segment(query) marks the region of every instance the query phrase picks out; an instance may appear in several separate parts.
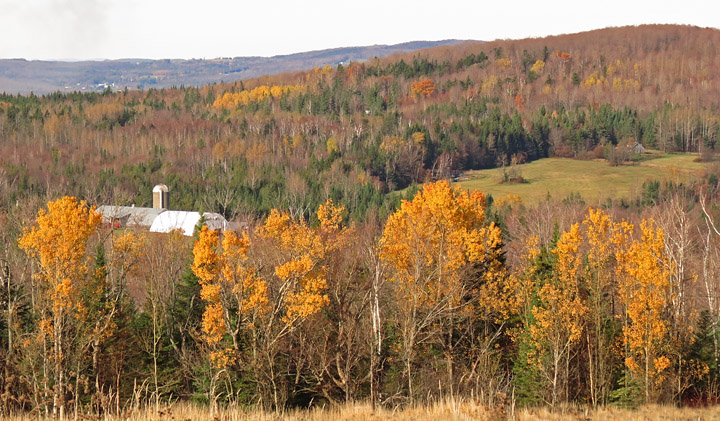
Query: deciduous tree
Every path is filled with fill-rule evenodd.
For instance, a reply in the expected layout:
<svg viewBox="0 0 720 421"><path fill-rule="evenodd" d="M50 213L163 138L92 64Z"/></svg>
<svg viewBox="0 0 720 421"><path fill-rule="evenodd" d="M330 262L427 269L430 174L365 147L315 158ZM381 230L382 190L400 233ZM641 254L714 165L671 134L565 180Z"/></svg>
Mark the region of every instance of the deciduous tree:
<svg viewBox="0 0 720 421"><path fill-rule="evenodd" d="M53 413L61 418L65 416L67 387L67 362L69 350L68 341L72 333L71 328L73 320L83 319L88 310L81 301L79 293L88 273L88 262L86 251L88 240L100 223L102 217L93 208L88 208L84 201L79 202L73 197L65 197L48 203L47 210L41 209L38 213L35 224L31 227L27 227L18 241L19 245L29 256L38 259L39 267L36 276L42 283L49 304L40 311L39 329L41 338L50 337L52 342L52 349L47 357L46 363L52 362L53 382Z"/></svg>
<svg viewBox="0 0 720 421"><path fill-rule="evenodd" d="M413 399L413 366L418 345L429 341L438 334L432 327L449 315L461 310L469 301L474 302L478 298L466 296L471 291L470 275L477 276L487 282L494 281L499 275L497 265L491 264L500 259L501 231L494 223L487 223L485 219L485 196L477 191L470 194L458 188L453 189L445 180L425 185L412 201L403 201L400 208L389 218L380 241L381 258L390 269L390 280L394 285L399 315L398 323L401 336L401 354L404 362L408 396ZM479 274L472 271L473 265L486 266L488 270Z"/></svg>

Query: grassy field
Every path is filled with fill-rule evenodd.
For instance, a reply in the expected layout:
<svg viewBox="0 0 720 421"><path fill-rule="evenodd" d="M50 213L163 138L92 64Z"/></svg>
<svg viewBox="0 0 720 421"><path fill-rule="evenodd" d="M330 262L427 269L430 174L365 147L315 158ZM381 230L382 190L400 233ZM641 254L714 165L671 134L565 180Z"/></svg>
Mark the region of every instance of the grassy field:
<svg viewBox="0 0 720 421"><path fill-rule="evenodd" d="M516 420L520 421L543 420L584 420L615 420L619 421L642 420L654 421L685 420L716 420L720 418L720 407L696 408L677 408L669 406L647 406L636 409L602 408L595 409L572 407L551 411L547 408L525 409L515 411L503 409L489 409L485 406L462 399L447 399L436 404L398 409L378 409L374 411L367 403L346 404L340 407L318 408L307 410L296 410L280 413L235 409L223 409L213 414L205 407L198 407L187 404L176 404L157 412L150 410L130 411L117 418L109 415L98 417L80 416L76 418L72 415L67 419L120 420L182 420L213 421L217 420L230 421L360 421L364 420L381 421L401 420L399 421L462 420ZM24 421L37 420L37 416L23 416L3 418L12 421Z"/></svg>
<svg viewBox="0 0 720 421"><path fill-rule="evenodd" d="M586 161L562 158L548 158L517 166L525 182L521 183L502 183L502 169L493 169L472 171L465 174L465 178L454 184L470 190L480 190L497 198L517 193L525 204L534 204L546 199L548 195L557 199L563 199L578 192L587 204L597 204L605 201L609 198L616 200L634 198L641 192L643 183L648 180L671 180L677 182L684 182L704 174L709 164L695 161L697 154L662 155L657 153L648 155L636 163L613 167L603 160Z"/></svg>

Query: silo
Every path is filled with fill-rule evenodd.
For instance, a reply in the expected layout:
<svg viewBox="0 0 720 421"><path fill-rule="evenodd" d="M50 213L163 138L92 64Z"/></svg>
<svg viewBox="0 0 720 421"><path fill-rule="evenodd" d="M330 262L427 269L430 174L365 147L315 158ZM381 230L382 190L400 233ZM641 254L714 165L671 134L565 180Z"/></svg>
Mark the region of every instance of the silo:
<svg viewBox="0 0 720 421"><path fill-rule="evenodd" d="M169 190L167 186L163 184L157 184L153 189L153 208L169 209Z"/></svg>

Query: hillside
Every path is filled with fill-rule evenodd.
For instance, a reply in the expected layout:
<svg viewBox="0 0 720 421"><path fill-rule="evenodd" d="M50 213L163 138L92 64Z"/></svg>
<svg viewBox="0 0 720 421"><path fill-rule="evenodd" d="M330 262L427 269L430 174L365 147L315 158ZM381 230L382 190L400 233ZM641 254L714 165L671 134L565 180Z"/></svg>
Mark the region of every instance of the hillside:
<svg viewBox="0 0 720 421"><path fill-rule="evenodd" d="M200 86L213 83L230 82L267 75L328 65L335 67L338 63L358 61L442 45L452 45L462 42L457 40L418 41L392 45L378 45L329 49L269 57L242 57L186 60L174 59L155 60L139 59L70 62L54 61L29 61L21 59L0 59L0 92L12 94L43 94L53 92L101 92L108 88L113 90L134 89L165 88L176 86Z"/></svg>
<svg viewBox="0 0 720 421"><path fill-rule="evenodd" d="M444 46L367 61L215 85L109 93L58 93L43 97L0 96L0 153L2 157L2 202L14 204L18 197L63 194L81 195L96 203L147 205L149 188L160 181L169 184L177 209L217 211L230 218L238 214L265 213L277 205L307 214L328 196L346 205L355 219L389 206L385 193L416 183L447 177L456 172L489 168L553 156L586 159L608 158L623 160L624 145L635 142L666 152L713 152L720 134L718 57L720 30L660 25L609 29L547 38Z"/></svg>

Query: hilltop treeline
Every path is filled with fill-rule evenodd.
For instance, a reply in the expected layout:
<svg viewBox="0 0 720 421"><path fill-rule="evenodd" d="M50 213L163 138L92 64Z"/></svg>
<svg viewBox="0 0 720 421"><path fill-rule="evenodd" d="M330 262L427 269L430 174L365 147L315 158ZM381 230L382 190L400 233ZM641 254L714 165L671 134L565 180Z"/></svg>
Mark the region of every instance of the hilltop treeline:
<svg viewBox="0 0 720 421"><path fill-rule="evenodd" d="M228 217L250 213L267 214L272 207L290 208L306 216L328 197L346 206L355 220L363 220L370 213L385 215L393 205L385 203L385 193L418 182L444 178L467 169L487 168L554 155L584 158L608 157L616 146L637 143L667 151L696 151L714 148L718 137L717 30L675 26L641 26L538 39L462 44L333 68L328 67L230 84L158 90L0 97L0 117L2 202L8 204L28 196L72 194L96 203L148 205L150 186L162 181L172 189L174 209L216 210Z"/></svg>

